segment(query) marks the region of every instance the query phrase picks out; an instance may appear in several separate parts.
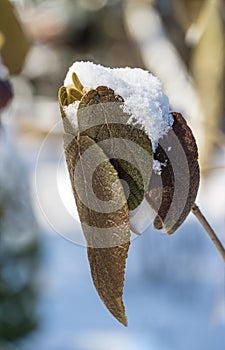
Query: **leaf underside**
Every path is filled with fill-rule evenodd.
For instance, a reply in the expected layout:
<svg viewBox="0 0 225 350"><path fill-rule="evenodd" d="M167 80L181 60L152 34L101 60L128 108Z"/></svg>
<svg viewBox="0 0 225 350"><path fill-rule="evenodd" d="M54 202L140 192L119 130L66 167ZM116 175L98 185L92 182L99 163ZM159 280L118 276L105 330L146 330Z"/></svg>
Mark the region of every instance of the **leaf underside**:
<svg viewBox="0 0 225 350"><path fill-rule="evenodd" d="M158 175L153 172L146 198L149 203L157 213L154 223L155 229L165 229L170 234L174 233L177 229L184 221L191 210L196 198L199 186L199 171L197 146L193 135L185 120L180 113L173 112L174 124L168 134L161 140L155 153L154 158L162 163L167 164L162 169L161 175Z"/></svg>
<svg viewBox="0 0 225 350"><path fill-rule="evenodd" d="M88 257L92 276L95 287L100 297L110 312L123 324L127 326L127 320L123 303L122 298L124 282L124 273L128 251L130 243L130 235L129 212L122 185L118 177L118 174L100 147L89 136L79 136L68 143L65 149L66 158L75 199L84 234L88 245ZM89 173L91 168L95 166L95 162L100 164L97 171L93 174L92 185L96 197L91 198L90 191ZM114 197L115 191L117 194L115 201L118 206L117 210L113 212L105 212L105 205ZM92 147L92 157L87 164L84 153ZM80 163L82 171L75 171ZM78 195L78 188L83 190L80 198L80 192Z"/></svg>

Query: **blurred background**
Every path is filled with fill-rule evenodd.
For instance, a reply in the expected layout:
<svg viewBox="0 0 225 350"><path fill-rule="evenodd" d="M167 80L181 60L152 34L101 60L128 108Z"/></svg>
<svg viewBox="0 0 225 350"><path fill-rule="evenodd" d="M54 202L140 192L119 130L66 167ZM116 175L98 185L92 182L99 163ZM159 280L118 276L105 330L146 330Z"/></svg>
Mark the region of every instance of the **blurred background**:
<svg viewBox="0 0 225 350"><path fill-rule="evenodd" d="M81 230L72 196L63 154L62 128L57 100L57 92L62 83L68 68L75 60L87 60L113 67L123 67L127 66L145 68L159 77L171 104L171 110L181 112L192 128L199 147L201 171L201 185L197 202L225 245L225 112L224 108L225 56L225 3L220 0L13 0L0 0L0 252L0 350L26 350L35 349L52 350L149 350L224 349L225 339L225 276L224 265L218 252L191 213L181 228L171 237L150 227L140 238L132 241L127 264L124 298L129 322L128 329L121 326L108 312L100 300L92 284Z"/></svg>

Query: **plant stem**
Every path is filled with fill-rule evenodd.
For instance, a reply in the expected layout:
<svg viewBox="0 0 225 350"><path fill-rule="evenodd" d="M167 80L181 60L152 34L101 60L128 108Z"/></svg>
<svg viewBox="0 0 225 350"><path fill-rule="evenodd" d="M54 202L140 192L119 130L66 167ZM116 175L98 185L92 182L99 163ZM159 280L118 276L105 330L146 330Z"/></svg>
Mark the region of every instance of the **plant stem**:
<svg viewBox="0 0 225 350"><path fill-rule="evenodd" d="M225 250L221 242L212 228L205 217L202 213L198 206L194 203L194 204L192 207L192 211L193 213L199 221L204 228L206 232L207 232L211 239L214 243L221 255L225 263Z"/></svg>

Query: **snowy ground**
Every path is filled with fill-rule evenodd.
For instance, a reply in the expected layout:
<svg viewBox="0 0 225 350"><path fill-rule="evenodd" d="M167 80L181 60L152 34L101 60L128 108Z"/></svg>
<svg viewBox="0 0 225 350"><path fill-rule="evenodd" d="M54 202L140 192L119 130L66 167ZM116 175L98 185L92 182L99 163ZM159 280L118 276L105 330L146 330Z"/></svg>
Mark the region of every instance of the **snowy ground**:
<svg viewBox="0 0 225 350"><path fill-rule="evenodd" d="M79 224L66 210L59 192L59 183L66 174L63 161L59 162L62 152L62 140L53 136L42 148L37 166L36 162L42 141L28 148L25 140L21 143L22 153L30 169L34 207L40 224L41 261L38 280L40 292L37 308L40 326L34 332L17 344L20 350L137 350L224 350L225 338L225 272L221 257L192 214L182 227L171 237L150 228L139 238L132 241L127 264L124 298L129 324L128 328L123 327L110 314L100 300L92 284L85 248L81 245L82 236ZM214 170L202 184L201 191L197 201L225 244L225 170ZM76 245L59 235L56 231L73 240ZM222 162L225 154L221 154L217 162ZM68 203L72 199L68 193Z"/></svg>

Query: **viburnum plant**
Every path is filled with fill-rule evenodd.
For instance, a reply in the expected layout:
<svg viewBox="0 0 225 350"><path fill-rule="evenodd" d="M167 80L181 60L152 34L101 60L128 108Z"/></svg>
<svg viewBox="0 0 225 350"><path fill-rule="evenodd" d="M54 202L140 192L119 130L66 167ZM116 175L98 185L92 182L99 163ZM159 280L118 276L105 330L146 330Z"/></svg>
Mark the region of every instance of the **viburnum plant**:
<svg viewBox="0 0 225 350"><path fill-rule="evenodd" d="M121 68L113 69L87 62L76 62L69 70L63 86L59 89L59 101L65 133L64 138L65 154L73 192L87 245L88 257L94 284L100 297L110 312L123 324L128 325L122 298L124 282L124 273L130 242L130 231L140 235L152 222L156 229L163 229L169 234L174 233L183 222L191 211L195 214L210 236L225 260L225 250L195 203L199 185L199 171L197 146L191 130L181 114L170 111L168 99L162 90L160 81L150 73L141 69Z"/></svg>

